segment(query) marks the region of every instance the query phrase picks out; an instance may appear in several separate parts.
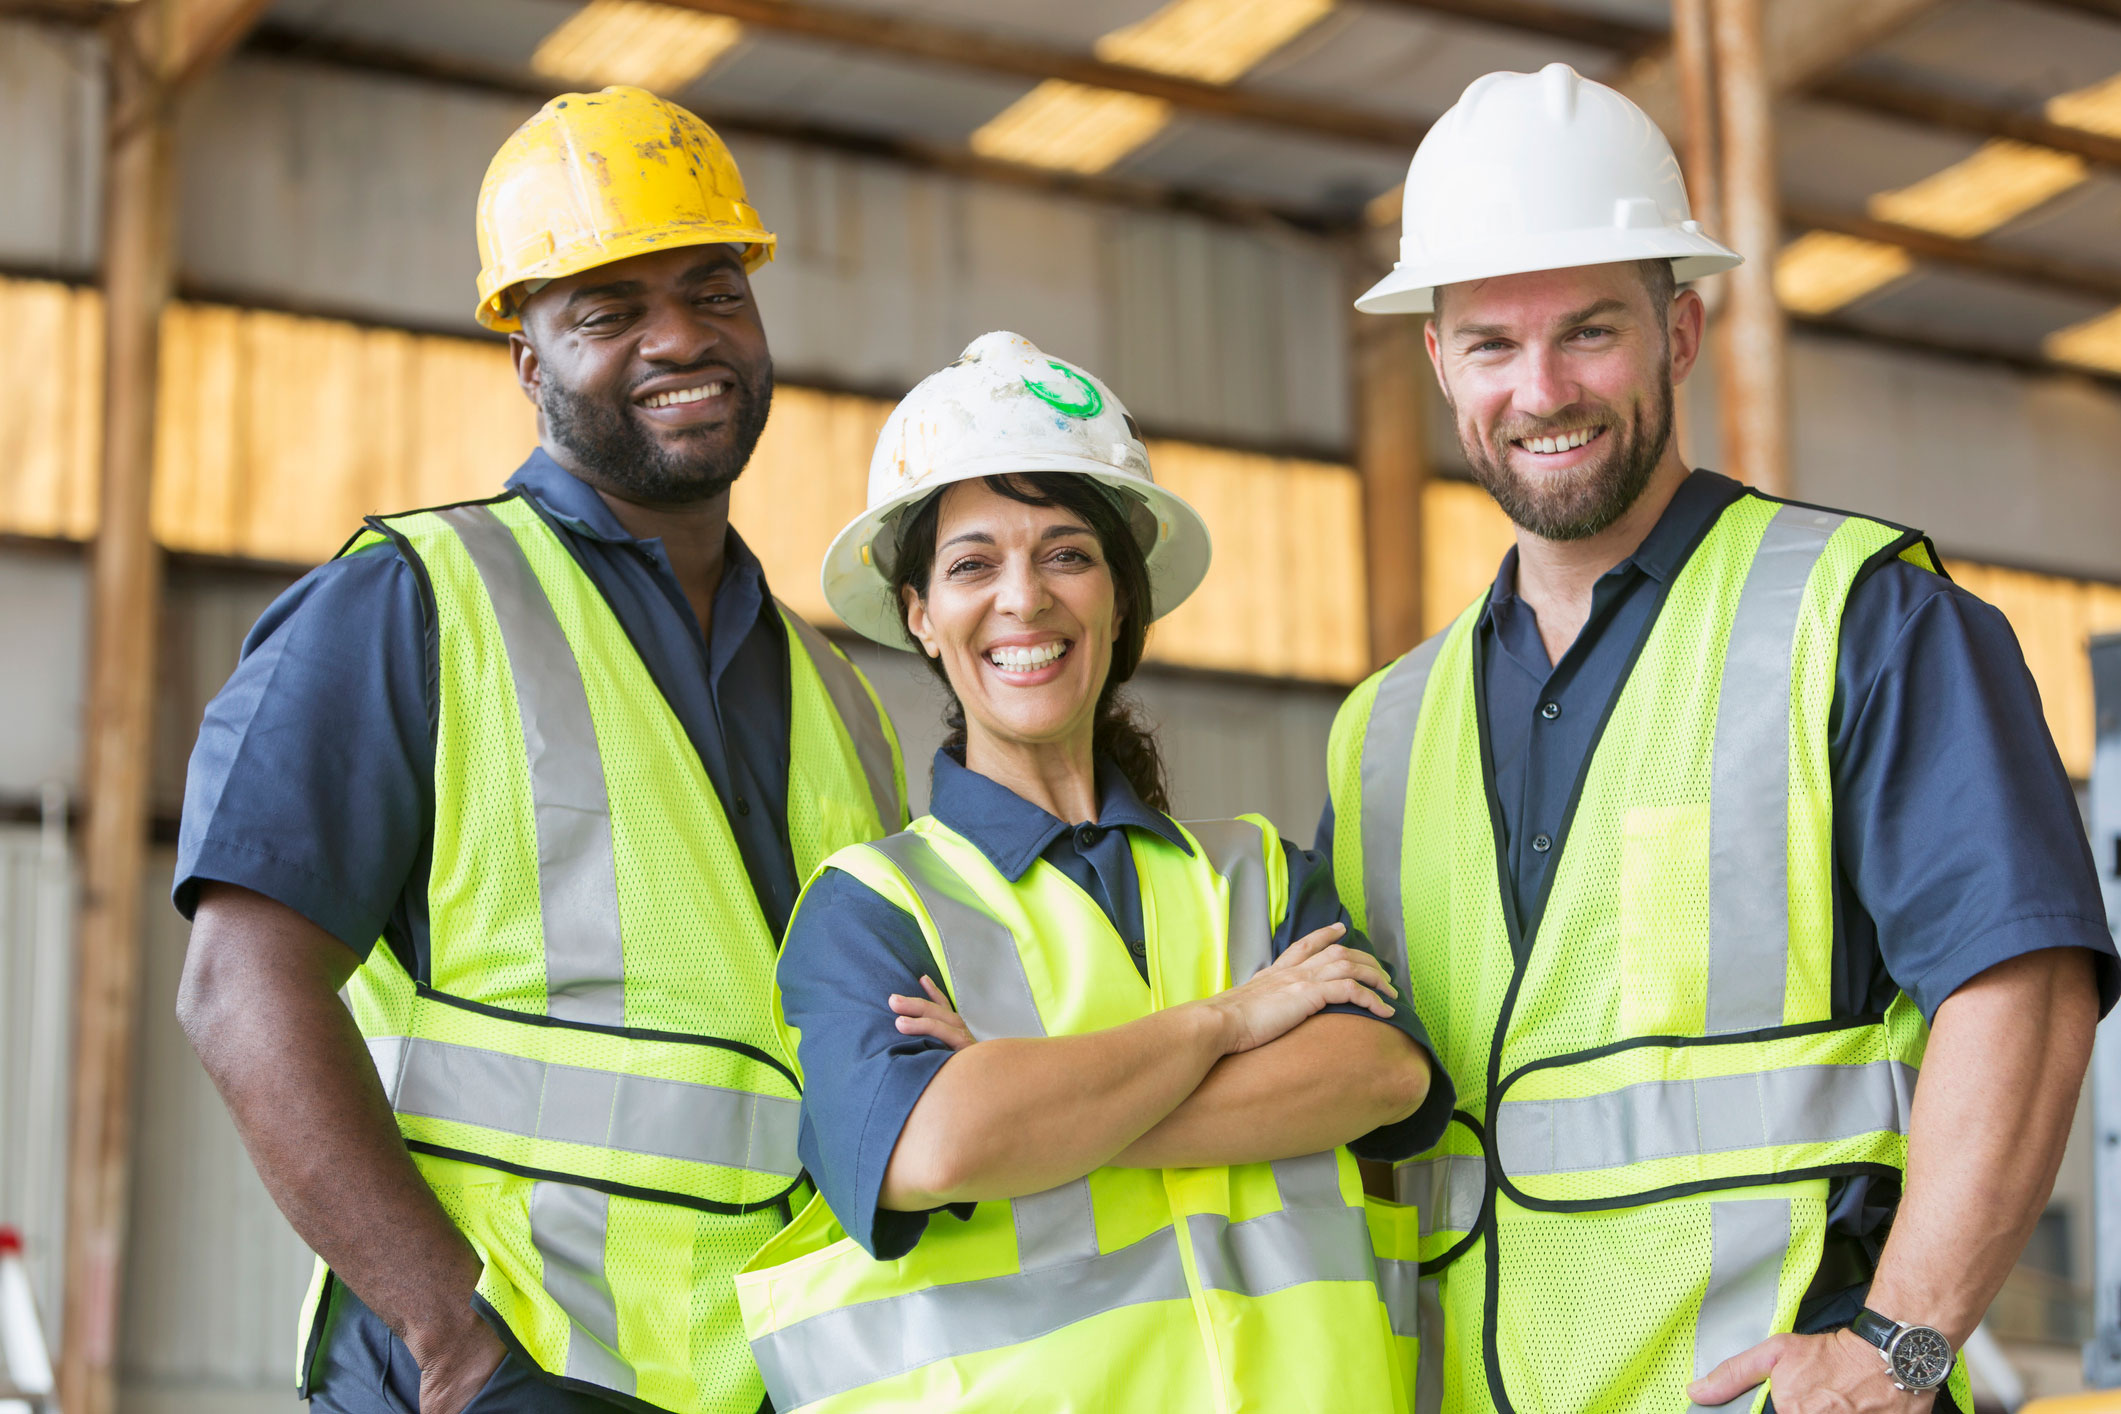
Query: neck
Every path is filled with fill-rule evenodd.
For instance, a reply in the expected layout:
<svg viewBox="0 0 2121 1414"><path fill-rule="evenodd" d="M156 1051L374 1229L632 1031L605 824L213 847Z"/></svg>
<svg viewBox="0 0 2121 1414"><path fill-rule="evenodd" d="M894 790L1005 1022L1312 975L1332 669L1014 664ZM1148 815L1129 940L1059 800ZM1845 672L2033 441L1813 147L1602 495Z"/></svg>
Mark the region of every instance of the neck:
<svg viewBox="0 0 2121 1414"><path fill-rule="evenodd" d="M1024 742L1000 739L975 722L968 722L965 761L967 767L1005 786L1064 822L1097 822L1098 814L1091 732L1087 726L1079 735L1059 742Z"/></svg>
<svg viewBox="0 0 2121 1414"><path fill-rule="evenodd" d="M1551 662L1558 662L1588 620L1594 587L1599 578L1633 554L1657 523L1689 472L1671 445L1642 492L1620 517L1597 534L1573 541L1552 541L1519 527L1516 532L1517 549L1516 592L1534 612Z"/></svg>

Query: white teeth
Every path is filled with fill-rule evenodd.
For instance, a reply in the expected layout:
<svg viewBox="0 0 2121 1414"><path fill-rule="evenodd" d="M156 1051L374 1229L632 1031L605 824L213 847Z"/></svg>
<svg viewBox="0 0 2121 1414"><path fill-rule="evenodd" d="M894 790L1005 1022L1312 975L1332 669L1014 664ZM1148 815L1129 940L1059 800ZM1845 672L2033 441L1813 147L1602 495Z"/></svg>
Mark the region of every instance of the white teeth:
<svg viewBox="0 0 2121 1414"><path fill-rule="evenodd" d="M1028 671L1037 669L1059 659L1067 650L1067 644L1061 640L1029 647L1005 646L991 649L988 654L991 661L1005 670Z"/></svg>
<svg viewBox="0 0 2121 1414"><path fill-rule="evenodd" d="M643 405L649 408L659 408L695 402L716 396L726 390L726 383L717 382L695 388L682 389L656 395L646 400Z"/></svg>
<svg viewBox="0 0 2121 1414"><path fill-rule="evenodd" d="M1521 439L1519 443L1529 451L1542 454L1552 454L1582 446L1595 437L1600 429L1594 427L1581 429L1555 437L1540 437Z"/></svg>

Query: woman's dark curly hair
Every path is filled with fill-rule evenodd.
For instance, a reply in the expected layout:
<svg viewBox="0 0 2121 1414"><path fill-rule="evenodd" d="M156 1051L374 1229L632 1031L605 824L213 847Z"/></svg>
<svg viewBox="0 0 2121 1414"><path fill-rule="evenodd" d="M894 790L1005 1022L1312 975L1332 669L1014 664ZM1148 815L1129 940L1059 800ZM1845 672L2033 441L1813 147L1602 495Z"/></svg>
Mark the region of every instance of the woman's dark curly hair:
<svg viewBox="0 0 2121 1414"><path fill-rule="evenodd" d="M997 494L1023 504L1061 509L1078 516L1096 537L1115 586L1115 632L1109 673L1098 698L1093 731L1093 751L1116 765L1143 803L1160 812L1170 812L1164 764L1153 732L1141 718L1134 703L1119 691L1140 665L1147 636L1151 595L1145 554L1115 493L1082 474L1047 472L984 477L984 484ZM937 492L905 514L897 538L892 583L903 627L908 615L908 588L925 603L935 558L942 493ZM944 720L950 731L944 747L962 759L967 737L964 712L939 658L926 659L951 696Z"/></svg>

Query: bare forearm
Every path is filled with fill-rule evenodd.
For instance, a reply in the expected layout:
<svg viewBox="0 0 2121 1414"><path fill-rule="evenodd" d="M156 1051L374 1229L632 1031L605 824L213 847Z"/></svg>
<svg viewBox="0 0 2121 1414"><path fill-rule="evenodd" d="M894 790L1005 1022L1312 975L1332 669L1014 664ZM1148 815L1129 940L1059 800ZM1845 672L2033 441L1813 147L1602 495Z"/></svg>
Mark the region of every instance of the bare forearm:
<svg viewBox="0 0 2121 1414"><path fill-rule="evenodd" d="M883 1207L921 1211L949 1202L1010 1198L1051 1188L1100 1168L1181 1105L1226 1050L1225 1029L1212 1009L1188 1004L1105 1031L1058 1038L994 1040L959 1051L940 1069L913 1110L893 1152L882 1190Z"/></svg>
<svg viewBox="0 0 2121 1414"><path fill-rule="evenodd" d="M1260 1162L1332 1149L1413 1114L1427 1094L1431 1073L1425 1056L1405 1033L1364 1016L1317 1015L1270 1044L1219 1060L1198 1088L1164 1119L1112 1160L1130 1168L1186 1167Z"/></svg>
<svg viewBox="0 0 2121 1414"><path fill-rule="evenodd" d="M1970 981L1940 1007L1919 1077L1911 1121L1906 1191L1868 1299L1872 1308L1893 1319L1935 1325L1956 1344L1969 1336L2017 1259L2050 1194L2072 1119L2096 1024L2097 995L2088 952L2062 947L2007 960Z"/></svg>
<svg viewBox="0 0 2121 1414"><path fill-rule="evenodd" d="M264 1185L298 1234L419 1356L422 1344L451 1339L477 1318L468 1305L481 1264L422 1178L403 1145L359 1029L335 994L354 961L344 947L277 905L224 887L202 902L179 1000L180 1020L226 1103ZM290 932L297 924L315 937Z"/></svg>

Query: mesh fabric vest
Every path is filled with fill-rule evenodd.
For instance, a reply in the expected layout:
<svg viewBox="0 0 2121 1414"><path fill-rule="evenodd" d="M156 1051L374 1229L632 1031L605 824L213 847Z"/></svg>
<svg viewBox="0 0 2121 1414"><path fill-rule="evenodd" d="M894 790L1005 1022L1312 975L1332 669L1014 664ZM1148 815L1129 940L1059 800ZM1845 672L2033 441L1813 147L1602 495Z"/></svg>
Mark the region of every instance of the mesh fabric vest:
<svg viewBox="0 0 2121 1414"><path fill-rule="evenodd" d="M411 978L388 947L374 948L347 992L416 1165L485 1264L476 1296L496 1328L552 1378L642 1407L708 1414L754 1414L764 1393L744 1340L730 1275L785 1223L804 1191L795 1147L800 1088L781 1061L768 1003L777 946L700 758L608 604L557 534L518 496L373 521L348 551L389 539L418 571L431 599L439 674L428 976ZM903 770L889 723L860 674L807 624L785 609L792 707L788 827L798 870L903 820ZM325 1276L320 1266L302 1338L306 1370Z"/></svg>
<svg viewBox="0 0 2121 1414"><path fill-rule="evenodd" d="M1268 1163L1165 1171L1108 1167L1043 1194L978 1204L968 1222L937 1215L913 1251L895 1262L871 1259L817 1199L736 1278L749 1336L779 1411L985 1410L1394 1411L1405 1409L1414 1350L1411 1307L1396 1334L1385 1290L1413 1291L1411 1212L1365 1200L1352 1156L1344 1149ZM1060 871L1039 860L1013 885L969 842L928 816L904 833L830 860L917 919L957 1008L980 1040L1103 1030L1223 990L1267 963L1273 931L1288 907L1285 856L1271 824L1250 817L1186 826L1189 851L1143 831L1128 834L1141 885L1148 971L1146 984L1102 910Z"/></svg>
<svg viewBox="0 0 2121 1414"><path fill-rule="evenodd" d="M1854 1173L1901 1178L1909 1108L1927 1029L1905 994L1881 1016L1833 1015L1833 806L1828 745L1839 625L1846 598L1866 567L1893 555L1936 570L1927 542L1893 526L1746 494L1725 511L1672 580L1603 724L1556 841L1548 895L1533 917L1519 918L1504 878L1502 832L1484 729L1475 602L1445 631L1364 683L1341 709L1329 749L1341 894L1423 1016L1462 1105L1440 1145L1395 1170L1398 1196L1421 1209L1419 1410L1515 1410L1522 1414L1686 1414L1689 1381L1791 1323L1821 1260L1829 1179ZM1952 1384L1961 1409L1970 1408L1962 1365ZM1755 1390L1729 1407L1757 1410L1766 1394Z"/></svg>

